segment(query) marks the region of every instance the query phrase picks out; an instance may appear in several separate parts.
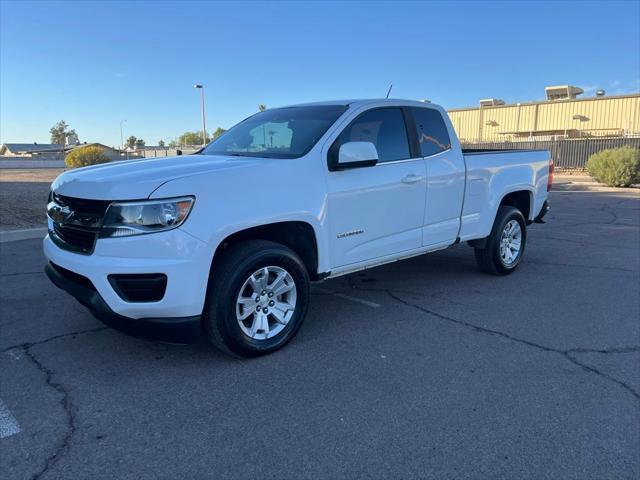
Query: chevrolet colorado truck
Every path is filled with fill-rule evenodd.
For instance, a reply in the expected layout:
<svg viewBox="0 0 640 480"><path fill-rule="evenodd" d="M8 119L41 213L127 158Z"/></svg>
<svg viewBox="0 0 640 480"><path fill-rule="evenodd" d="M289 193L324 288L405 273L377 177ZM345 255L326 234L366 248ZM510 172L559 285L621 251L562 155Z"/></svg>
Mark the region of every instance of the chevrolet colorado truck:
<svg viewBox="0 0 640 480"><path fill-rule="evenodd" d="M473 249L480 270L495 275L511 274L522 261L527 239L527 225L541 220L548 208L547 198L553 176L553 163L547 151L463 151L446 113L441 107L425 102L386 99L325 102L271 109L248 117L194 155L116 162L63 172L53 183L47 208L49 234L44 238L45 270L54 284L70 293L105 323L128 333L179 343L191 342L202 332L216 346L235 356L252 357L276 351L293 338L304 321L310 296L310 283L441 249L466 241Z"/></svg>

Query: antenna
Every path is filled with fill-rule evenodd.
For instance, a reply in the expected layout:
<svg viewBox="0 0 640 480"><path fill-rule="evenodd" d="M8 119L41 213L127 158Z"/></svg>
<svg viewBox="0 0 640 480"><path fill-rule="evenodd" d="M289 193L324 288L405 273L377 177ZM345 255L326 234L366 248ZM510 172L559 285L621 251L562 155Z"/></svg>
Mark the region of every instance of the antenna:
<svg viewBox="0 0 640 480"><path fill-rule="evenodd" d="M389 95L393 87L393 84L390 84L388 91L385 98L388 99L389 97Z"/></svg>

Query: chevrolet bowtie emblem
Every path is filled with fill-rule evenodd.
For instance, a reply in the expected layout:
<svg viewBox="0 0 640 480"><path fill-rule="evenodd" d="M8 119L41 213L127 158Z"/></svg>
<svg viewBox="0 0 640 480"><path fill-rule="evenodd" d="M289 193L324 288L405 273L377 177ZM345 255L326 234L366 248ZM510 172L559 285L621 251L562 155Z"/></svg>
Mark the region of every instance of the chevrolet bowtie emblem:
<svg viewBox="0 0 640 480"><path fill-rule="evenodd" d="M49 214L52 219L56 222L60 224L65 222L69 220L73 217L73 213L68 206L61 206L55 205L49 210Z"/></svg>

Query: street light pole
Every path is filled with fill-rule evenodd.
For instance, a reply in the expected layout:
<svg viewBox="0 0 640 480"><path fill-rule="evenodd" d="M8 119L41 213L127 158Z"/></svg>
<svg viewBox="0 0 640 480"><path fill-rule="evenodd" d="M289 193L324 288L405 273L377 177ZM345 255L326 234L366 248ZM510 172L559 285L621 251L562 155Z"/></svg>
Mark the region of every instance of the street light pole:
<svg viewBox="0 0 640 480"><path fill-rule="evenodd" d="M121 149L125 148L124 147L123 132L123 123L127 122L126 121L126 119L120 121L120 125L121 143ZM128 159L128 151L125 151L126 157L127 161Z"/></svg>
<svg viewBox="0 0 640 480"><path fill-rule="evenodd" d="M202 84L195 84L193 88L200 89L201 95L202 122L202 135L203 139L202 144L203 147L206 146L206 119L205 115L204 92L204 85Z"/></svg>

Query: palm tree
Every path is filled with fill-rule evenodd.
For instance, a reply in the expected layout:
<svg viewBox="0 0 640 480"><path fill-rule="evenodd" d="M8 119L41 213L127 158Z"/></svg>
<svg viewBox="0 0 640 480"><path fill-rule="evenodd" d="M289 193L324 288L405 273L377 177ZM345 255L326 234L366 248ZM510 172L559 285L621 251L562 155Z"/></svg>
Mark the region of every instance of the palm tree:
<svg viewBox="0 0 640 480"><path fill-rule="evenodd" d="M263 147L266 148L266 136L264 124L263 126ZM260 112L264 112L267 108L268 107L264 104L259 104L258 107Z"/></svg>

